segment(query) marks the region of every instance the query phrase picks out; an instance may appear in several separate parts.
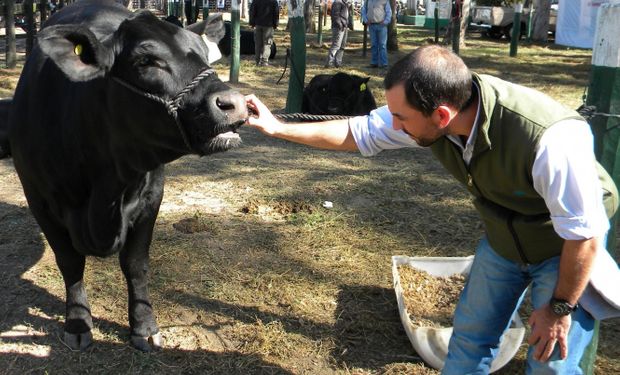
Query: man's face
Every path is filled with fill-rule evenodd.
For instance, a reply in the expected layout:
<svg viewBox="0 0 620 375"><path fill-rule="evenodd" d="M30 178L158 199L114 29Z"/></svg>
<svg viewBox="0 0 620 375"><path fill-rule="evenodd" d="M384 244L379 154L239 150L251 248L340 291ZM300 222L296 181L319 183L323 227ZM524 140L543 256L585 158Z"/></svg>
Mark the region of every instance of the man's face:
<svg viewBox="0 0 620 375"><path fill-rule="evenodd" d="M420 146L427 147L431 145L444 135L448 134L448 127L442 127L434 121L436 116L426 116L421 112L411 107L406 100L404 85L400 84L391 88L385 92L388 107L393 117L393 128L396 130L402 130L418 143Z"/></svg>

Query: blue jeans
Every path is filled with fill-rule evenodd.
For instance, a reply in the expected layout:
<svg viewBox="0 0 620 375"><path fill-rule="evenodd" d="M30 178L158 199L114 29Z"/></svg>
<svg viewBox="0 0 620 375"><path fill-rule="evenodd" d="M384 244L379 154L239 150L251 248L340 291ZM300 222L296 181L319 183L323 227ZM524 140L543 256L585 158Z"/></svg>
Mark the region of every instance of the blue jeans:
<svg viewBox="0 0 620 375"><path fill-rule="evenodd" d="M532 306L536 309L548 302L554 292L559 266L559 255L538 264L526 265L513 262L498 255L490 246L485 237L479 243L468 280L459 300L455 313L453 334L449 343L448 354L442 374L446 375L479 374L488 374L492 360L496 354L502 333L508 328L512 314L517 310L523 299L527 288L531 284ZM555 348L549 362L540 362L533 359L534 346L530 346L527 357L527 374L582 374L579 364L586 348L593 337L594 319L580 306L572 315L572 323L568 336L568 358L560 360L559 344Z"/></svg>
<svg viewBox="0 0 620 375"><path fill-rule="evenodd" d="M371 64L377 65L382 67L387 66L388 62L387 55L387 25L381 24L370 24L368 28L370 37L371 45Z"/></svg>

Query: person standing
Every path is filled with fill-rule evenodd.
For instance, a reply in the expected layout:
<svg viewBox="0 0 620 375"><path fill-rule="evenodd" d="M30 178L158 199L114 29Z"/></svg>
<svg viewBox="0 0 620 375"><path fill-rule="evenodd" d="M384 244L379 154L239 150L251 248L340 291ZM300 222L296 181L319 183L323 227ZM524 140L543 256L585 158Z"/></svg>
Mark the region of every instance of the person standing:
<svg viewBox="0 0 620 375"><path fill-rule="evenodd" d="M254 28L255 60L257 66L269 66L268 62L271 51L271 47L273 40L274 30L277 29L279 21L279 5L277 0L253 0L250 9L250 17L249 22L250 26Z"/></svg>
<svg viewBox="0 0 620 375"><path fill-rule="evenodd" d="M325 67L342 67L342 61L347 39L348 31L349 11L347 3L343 0L335 0L332 2L330 15L331 19L331 25L332 35L331 46L328 52L327 62Z"/></svg>
<svg viewBox="0 0 620 375"><path fill-rule="evenodd" d="M388 32L387 27L391 21L392 13L389 0L364 0L361 11L362 22L367 25L370 36L371 46L371 60L370 67L374 68L378 67L383 68L387 68L388 63L387 50L387 42Z"/></svg>
<svg viewBox="0 0 620 375"><path fill-rule="evenodd" d="M439 45L420 47L400 60L388 70L384 83L387 106L376 109L368 115L326 122L285 124L277 120L259 99L250 94L245 100L258 116L248 118L247 124L268 135L323 149L360 152L367 157L385 150L409 147L428 147L435 157L473 197L474 204L485 226L485 234L478 244L469 276L454 313L453 330L442 375L488 374L502 336L529 289L533 310L529 319L530 331L526 374L581 374L580 362L593 336L595 321L620 316L620 268L605 248L609 220L617 210L619 195L613 180L595 159L593 135L587 122L576 112L565 107L543 93L490 76L471 72L459 56Z"/></svg>

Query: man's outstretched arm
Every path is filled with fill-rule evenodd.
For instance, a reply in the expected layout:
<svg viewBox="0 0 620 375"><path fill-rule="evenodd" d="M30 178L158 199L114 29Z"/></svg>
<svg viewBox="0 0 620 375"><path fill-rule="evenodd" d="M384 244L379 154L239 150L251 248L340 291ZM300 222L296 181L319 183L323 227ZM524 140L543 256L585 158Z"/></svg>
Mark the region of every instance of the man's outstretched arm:
<svg viewBox="0 0 620 375"><path fill-rule="evenodd" d="M246 101L249 107L255 112L255 116L251 116L246 123L251 126L270 136L306 145L317 148L342 151L357 151L358 149L352 134L349 128L348 120L336 120L319 122L297 123L283 123L274 117L274 116L269 110L254 94L246 96Z"/></svg>

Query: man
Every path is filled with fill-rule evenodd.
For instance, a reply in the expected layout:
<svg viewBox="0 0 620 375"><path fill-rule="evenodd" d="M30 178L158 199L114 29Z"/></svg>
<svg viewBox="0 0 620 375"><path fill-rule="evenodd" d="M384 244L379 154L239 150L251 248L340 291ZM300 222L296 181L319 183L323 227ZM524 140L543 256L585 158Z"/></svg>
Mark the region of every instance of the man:
<svg viewBox="0 0 620 375"><path fill-rule="evenodd" d="M387 40L388 34L387 27L391 21L392 13L389 0L364 0L361 10L361 15L363 24L368 26L368 31L370 36L371 48L371 60L370 67L377 68L387 68L388 63L387 52Z"/></svg>
<svg viewBox="0 0 620 375"><path fill-rule="evenodd" d="M322 123L284 124L275 119L262 102L252 95L246 99L257 115L248 120L248 124L272 136L325 149L359 151L368 157L386 149L420 146L428 147L449 172L470 191L485 225L485 235L478 245L468 280L455 311L453 330L443 374L488 373L502 334L508 327L512 314L518 309L529 284L534 309L529 320L531 327L527 367L527 373L581 374L579 363L593 334L594 319L620 315L620 297L614 289L620 282L620 270L604 248L609 216L617 209L618 193L609 175L596 162L593 151L593 138L588 125L575 111L567 109L542 93L489 76L471 73L460 58L445 48L433 45L420 48L396 63L388 72L384 82L387 105L364 116Z"/></svg>
<svg viewBox="0 0 620 375"><path fill-rule="evenodd" d="M273 40L274 30L277 29L279 21L279 5L277 0L253 0L250 9L250 16L249 23L254 29L255 55L255 61L257 66L269 66L268 62L271 51L271 47Z"/></svg>
<svg viewBox="0 0 620 375"><path fill-rule="evenodd" d="M346 44L348 31L349 11L348 6L344 0L333 0L330 13L332 35L331 46L328 52L328 58L325 67L341 67L343 55Z"/></svg>

